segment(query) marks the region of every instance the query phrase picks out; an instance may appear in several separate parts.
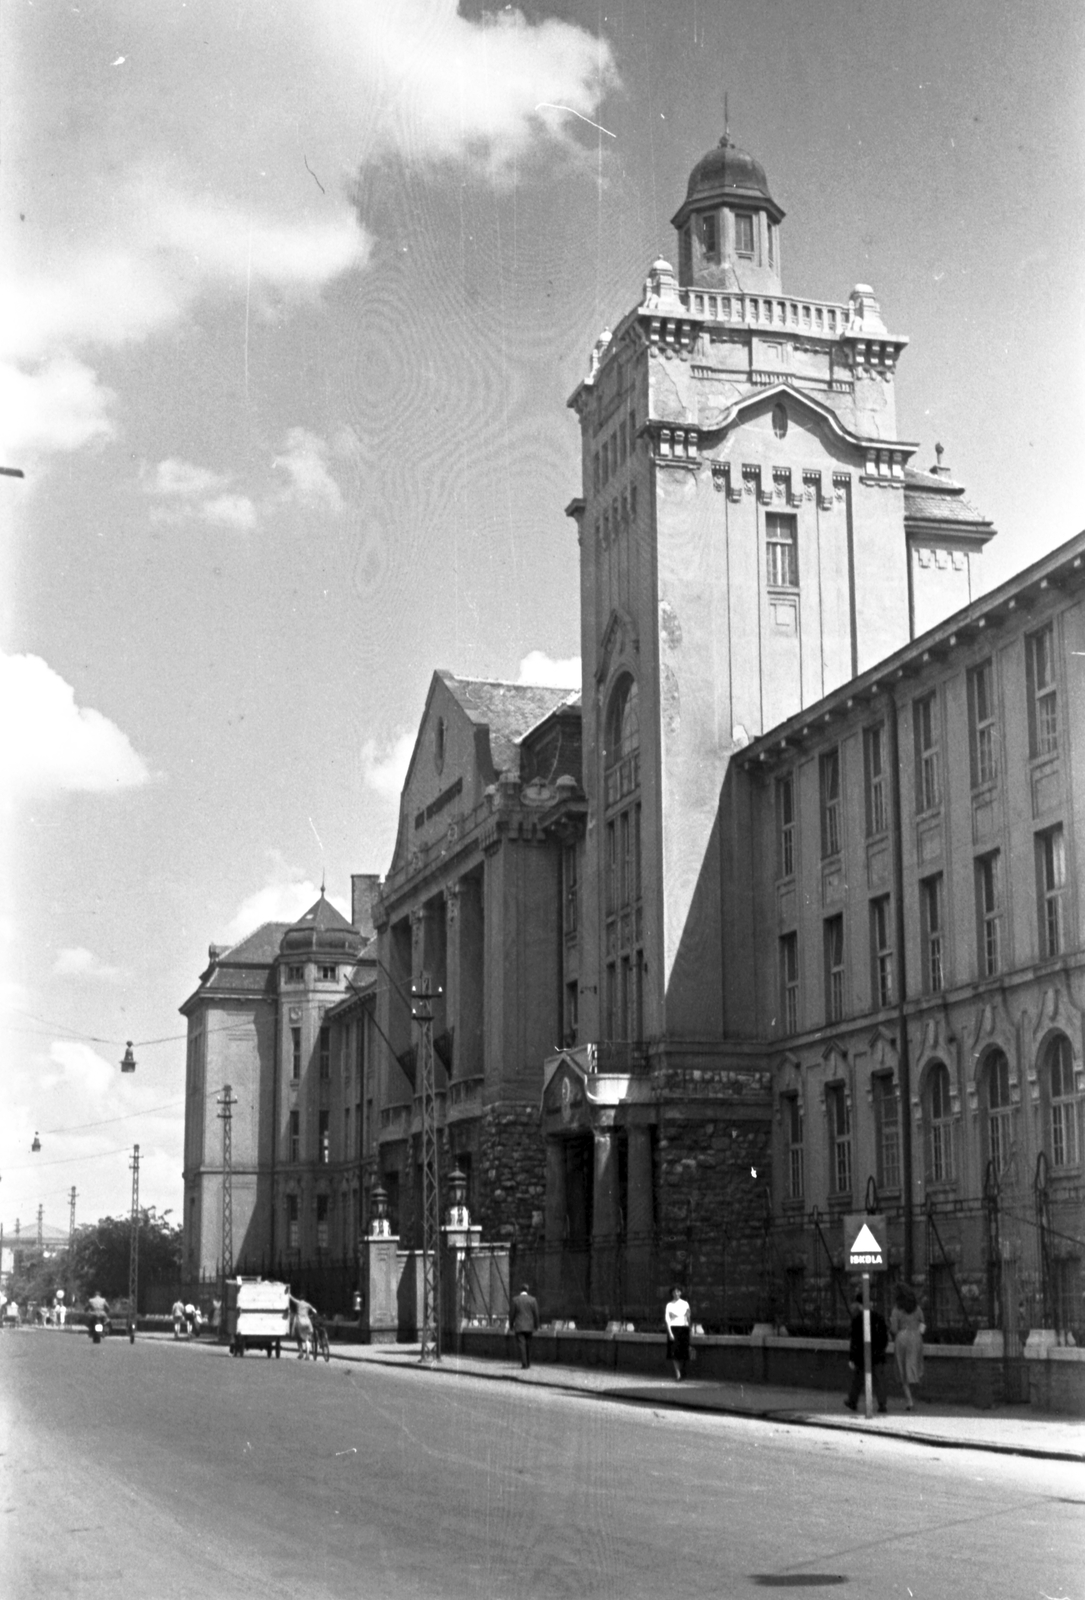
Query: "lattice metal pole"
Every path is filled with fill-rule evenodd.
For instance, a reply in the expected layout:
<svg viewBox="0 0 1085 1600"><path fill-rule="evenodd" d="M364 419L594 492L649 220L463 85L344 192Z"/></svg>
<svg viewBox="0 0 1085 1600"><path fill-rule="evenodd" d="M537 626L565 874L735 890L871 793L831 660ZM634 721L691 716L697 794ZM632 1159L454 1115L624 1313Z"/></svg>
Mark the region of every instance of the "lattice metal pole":
<svg viewBox="0 0 1085 1600"><path fill-rule="evenodd" d="M227 1083L218 1099L219 1117L223 1125L222 1244L221 1267L221 1300L225 1306L226 1294L225 1284L233 1272L232 1211L232 1110L237 1101L232 1095L232 1087Z"/></svg>
<svg viewBox="0 0 1085 1600"><path fill-rule="evenodd" d="M138 1281L138 1253L140 1212L139 1207L139 1177L140 1147L135 1143L131 1162L132 1186L130 1235L129 1297L129 1338L132 1343L135 1338L137 1309Z"/></svg>
<svg viewBox="0 0 1085 1600"><path fill-rule="evenodd" d="M37 1246L39 1250L43 1248L43 1205L39 1204L37 1211Z"/></svg>
<svg viewBox="0 0 1085 1600"><path fill-rule="evenodd" d="M68 1246L70 1251L74 1243L77 1189L72 1185L69 1196L69 1233Z"/></svg>
<svg viewBox="0 0 1085 1600"><path fill-rule="evenodd" d="M423 1220L423 1308L421 1350L421 1361L440 1360L441 1298L440 1265L440 1215L438 1181L438 1158L432 1025L433 1019L432 1001L437 998L440 991L430 991L428 974L422 972L412 988L412 1015L419 1027L418 1069L421 1092L422 1192Z"/></svg>

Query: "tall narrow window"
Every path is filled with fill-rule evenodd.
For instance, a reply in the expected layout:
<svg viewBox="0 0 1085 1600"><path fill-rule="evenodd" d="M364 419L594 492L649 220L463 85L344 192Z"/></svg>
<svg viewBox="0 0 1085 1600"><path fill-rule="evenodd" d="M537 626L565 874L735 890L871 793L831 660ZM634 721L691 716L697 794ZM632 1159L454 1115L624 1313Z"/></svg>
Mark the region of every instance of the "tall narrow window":
<svg viewBox="0 0 1085 1600"><path fill-rule="evenodd" d="M842 913L824 920L824 948L826 1007L827 1020L832 1023L843 1019L845 1008L844 927Z"/></svg>
<svg viewBox="0 0 1085 1600"><path fill-rule="evenodd" d="M641 805L639 795L639 701L636 681L625 675L612 693L606 724L604 779L606 814L603 848L604 855L605 945L605 1010L608 1040L632 1042L643 1037L642 1008L643 936L641 886Z"/></svg>
<svg viewBox="0 0 1085 1600"><path fill-rule="evenodd" d="M782 877L791 877L795 870L795 802L793 773L778 779L776 787L778 834L778 874Z"/></svg>
<svg viewBox="0 0 1085 1600"><path fill-rule="evenodd" d="M1064 894L1066 881L1065 843L1062 825L1058 825L1036 835L1036 860L1041 951L1043 957L1051 957L1059 954L1065 946L1064 908Z"/></svg>
<svg viewBox="0 0 1085 1600"><path fill-rule="evenodd" d="M999 973L1001 965L1001 935L1002 917L1000 853L996 851L978 858L975 863L978 961L980 976L987 978Z"/></svg>
<svg viewBox="0 0 1085 1600"><path fill-rule="evenodd" d="M924 949L923 975L925 992L936 992L944 989L944 931L943 874L936 874L920 882L921 931Z"/></svg>
<svg viewBox="0 0 1085 1600"><path fill-rule="evenodd" d="M880 1074L873 1080L877 1163L877 1180L879 1189L886 1191L899 1190L901 1182L901 1150L900 1099L898 1086L891 1074Z"/></svg>
<svg viewBox="0 0 1085 1600"><path fill-rule="evenodd" d="M709 262L718 262L720 253L719 238L719 218L717 213L704 213L701 218L701 233L704 258Z"/></svg>
<svg viewBox="0 0 1085 1600"><path fill-rule="evenodd" d="M563 882L564 936L567 941L574 941L577 935L579 902L578 895L578 858L576 843L565 846L563 853Z"/></svg>
<svg viewBox="0 0 1085 1600"><path fill-rule="evenodd" d="M941 801L940 732L936 699L936 695L932 693L916 701L913 708L916 758L917 810L924 812L936 808Z"/></svg>
<svg viewBox="0 0 1085 1600"><path fill-rule="evenodd" d="M992 659L987 659L968 673L968 697L970 721L970 743L972 786L977 787L993 782L997 776L996 731Z"/></svg>
<svg viewBox="0 0 1085 1600"><path fill-rule="evenodd" d="M1049 624L1026 638L1026 664L1029 707L1030 753L1034 758L1055 753L1058 748L1058 719L1057 696L1054 661L1054 632L1053 625Z"/></svg>
<svg viewBox="0 0 1085 1600"><path fill-rule="evenodd" d="M798 936L796 931L781 936L779 943L781 998L783 1029L786 1034L792 1034L798 1031L799 989Z"/></svg>
<svg viewBox="0 0 1085 1600"><path fill-rule="evenodd" d="M892 927L890 912L890 897L885 895L870 901L872 981L872 990L876 1007L885 1007L893 1004L893 970Z"/></svg>
<svg viewBox="0 0 1085 1600"><path fill-rule="evenodd" d="M864 737L865 774L866 784L866 816L868 837L877 837L887 831L888 823L886 775L885 724L880 723L866 730Z"/></svg>
<svg viewBox="0 0 1085 1600"><path fill-rule="evenodd" d="M752 214L742 213L736 213L734 219L736 252L740 255L753 257L754 252L754 220Z"/></svg>
<svg viewBox="0 0 1085 1600"><path fill-rule="evenodd" d="M572 980L566 983L564 991L564 1014L563 1045L567 1047L577 1044L578 1035L578 984L576 980Z"/></svg>
<svg viewBox="0 0 1085 1600"><path fill-rule="evenodd" d="M770 587L797 588L799 583L798 572L796 518L792 515L768 513L766 519L767 582Z"/></svg>
<svg viewBox="0 0 1085 1600"><path fill-rule="evenodd" d="M299 1197L295 1194L287 1194L286 1199L287 1233L287 1245L290 1250L297 1250L299 1246Z"/></svg>
<svg viewBox="0 0 1085 1600"><path fill-rule="evenodd" d="M318 1160L320 1164L328 1164L330 1160L330 1130L329 1126L330 1114L326 1109L318 1112Z"/></svg>
<svg viewBox="0 0 1085 1600"><path fill-rule="evenodd" d="M826 1086L831 1184L834 1193L842 1194L851 1192L852 1178L850 1112L844 1083L835 1083Z"/></svg>
<svg viewBox="0 0 1085 1600"><path fill-rule="evenodd" d="M804 1151L802 1111L798 1094L784 1095L782 1107L787 1154L787 1198L791 1200L802 1200L804 1192Z"/></svg>
<svg viewBox="0 0 1085 1600"><path fill-rule="evenodd" d="M1006 1169L1013 1147L1013 1111L1011 1099L1008 1061L1004 1052L996 1047L988 1056L984 1071L984 1092L987 1127L987 1156L994 1165L995 1175L1001 1175Z"/></svg>
<svg viewBox="0 0 1085 1600"><path fill-rule="evenodd" d="M316 1198L316 1245L319 1250L327 1250L329 1246L329 1196L319 1194Z"/></svg>
<svg viewBox="0 0 1085 1600"><path fill-rule="evenodd" d="M320 1080L327 1082L330 1078L330 1027L322 1026L319 1031L318 1054L318 1067Z"/></svg>
<svg viewBox="0 0 1085 1600"><path fill-rule="evenodd" d="M289 1113L289 1161L295 1165L300 1159L300 1112L296 1108Z"/></svg>
<svg viewBox="0 0 1085 1600"><path fill-rule="evenodd" d="M349 1159L352 1154L351 1125L351 1106L344 1106L343 1115L343 1136L342 1153L344 1159Z"/></svg>
<svg viewBox="0 0 1085 1600"><path fill-rule="evenodd" d="M1075 1167L1079 1162L1079 1107L1075 1089L1072 1051L1069 1039L1060 1033L1050 1041L1045 1052L1046 1082L1050 1122L1050 1155L1052 1165L1057 1168Z"/></svg>
<svg viewBox="0 0 1085 1600"><path fill-rule="evenodd" d="M842 840L841 823L840 755L838 747L821 755L819 764L822 844L822 856L827 859L840 853Z"/></svg>
<svg viewBox="0 0 1085 1600"><path fill-rule="evenodd" d="M302 1038L300 1027L291 1027L291 1077L294 1082L299 1081L301 1074Z"/></svg>
<svg viewBox="0 0 1085 1600"><path fill-rule="evenodd" d="M928 1178L932 1184L950 1183L954 1177L953 1145L952 1140L953 1129L949 1071L943 1062L934 1062L928 1070L926 1085L926 1116L929 1132L928 1155Z"/></svg>

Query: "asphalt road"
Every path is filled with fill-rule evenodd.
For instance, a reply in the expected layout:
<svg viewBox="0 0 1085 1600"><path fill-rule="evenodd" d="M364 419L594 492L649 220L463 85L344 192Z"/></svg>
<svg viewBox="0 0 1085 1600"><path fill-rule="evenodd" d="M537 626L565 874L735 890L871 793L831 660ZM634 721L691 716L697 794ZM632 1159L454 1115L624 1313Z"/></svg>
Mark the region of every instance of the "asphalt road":
<svg viewBox="0 0 1085 1600"><path fill-rule="evenodd" d="M926 1448L898 1441L650 1409L458 1376L258 1357L234 1360L216 1347L115 1339L96 1348L82 1335L1 1334L0 1593L7 1600L152 1596L173 1600L303 1596L308 1600L527 1600L575 1597L735 1600L774 1589L933 1600L1085 1599L1085 1473L1073 1465Z"/></svg>

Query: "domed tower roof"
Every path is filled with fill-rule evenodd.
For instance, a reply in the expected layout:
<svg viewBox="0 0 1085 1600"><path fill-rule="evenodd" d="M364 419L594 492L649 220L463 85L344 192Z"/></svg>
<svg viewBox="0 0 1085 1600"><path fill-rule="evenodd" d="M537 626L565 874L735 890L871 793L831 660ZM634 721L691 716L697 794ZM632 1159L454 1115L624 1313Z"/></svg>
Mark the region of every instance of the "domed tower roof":
<svg viewBox="0 0 1085 1600"><path fill-rule="evenodd" d="M284 933L280 945L281 953L294 955L306 952L358 953L366 942L365 937L325 898L323 889L316 903Z"/></svg>
<svg viewBox="0 0 1085 1600"><path fill-rule="evenodd" d="M785 214L771 196L764 168L754 157L734 144L725 132L715 148L706 153L695 165L690 174L685 202L672 220L674 226L680 228L690 213L706 202L743 203L762 207L770 212L773 222L779 223Z"/></svg>

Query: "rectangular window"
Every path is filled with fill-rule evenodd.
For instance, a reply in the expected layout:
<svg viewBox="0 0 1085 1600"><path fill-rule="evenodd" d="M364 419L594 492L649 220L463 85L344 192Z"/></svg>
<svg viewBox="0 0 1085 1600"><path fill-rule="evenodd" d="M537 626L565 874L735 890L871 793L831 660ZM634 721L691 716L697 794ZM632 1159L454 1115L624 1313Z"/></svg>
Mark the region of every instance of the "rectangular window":
<svg viewBox="0 0 1085 1600"><path fill-rule="evenodd" d="M1036 835L1036 860L1039 902L1039 918L1041 953L1043 957L1051 957L1059 954L1065 947L1064 893L1066 882L1065 846L1063 829L1061 824Z"/></svg>
<svg viewBox="0 0 1085 1600"><path fill-rule="evenodd" d="M917 810L923 812L936 808L941 802L940 733L935 693L916 701L913 706L916 760Z"/></svg>
<svg viewBox="0 0 1085 1600"><path fill-rule="evenodd" d="M819 764L821 815L822 857L828 858L840 854L842 837L841 830L840 753L838 747L822 755Z"/></svg>
<svg viewBox="0 0 1085 1600"><path fill-rule="evenodd" d="M977 859L975 863L975 886L976 898L978 965L980 976L986 978L998 974L1001 964L1001 925L1002 919L1000 853L996 851Z"/></svg>
<svg viewBox="0 0 1085 1600"><path fill-rule="evenodd" d="M578 984L575 979L566 983L564 993L564 1014L563 1043L565 1047L569 1047L577 1043L578 1035Z"/></svg>
<svg viewBox="0 0 1085 1600"><path fill-rule="evenodd" d="M797 1093L783 1097L783 1116L788 1159L787 1172L787 1198L791 1200L802 1200L804 1192L804 1163L803 1124L800 1102Z"/></svg>
<svg viewBox="0 0 1085 1600"><path fill-rule="evenodd" d="M337 979L337 967L333 965L321 965L319 968L319 977L321 981L330 982L335 982Z"/></svg>
<svg viewBox="0 0 1085 1600"><path fill-rule="evenodd" d="M778 874L782 877L792 877L795 871L795 822L794 777L792 773L778 780L776 786L778 833Z"/></svg>
<svg viewBox="0 0 1085 1600"><path fill-rule="evenodd" d="M1048 624L1026 639L1027 688L1029 704L1030 753L1033 758L1054 754L1058 749L1058 716L1054 658L1054 632L1052 624Z"/></svg>
<svg viewBox="0 0 1085 1600"><path fill-rule="evenodd" d="M996 730L993 678L993 662L989 659L968 672L968 699L970 723L970 747L972 782L973 788L992 783L997 775Z"/></svg>
<svg viewBox="0 0 1085 1600"><path fill-rule="evenodd" d="M692 276L692 239L691 224L687 223L679 235L679 264L680 282L687 285L690 281Z"/></svg>
<svg viewBox="0 0 1085 1600"><path fill-rule="evenodd" d="M290 1250L297 1250L299 1246L299 1200L297 1194L289 1194L286 1198L287 1232L287 1245Z"/></svg>
<svg viewBox="0 0 1085 1600"><path fill-rule="evenodd" d="M327 1250L329 1246L329 1196L319 1194L316 1198L316 1245L319 1250Z"/></svg>
<svg viewBox="0 0 1085 1600"><path fill-rule="evenodd" d="M752 257L754 253L754 220L752 214L736 213L734 218L735 230L735 247L738 254Z"/></svg>
<svg viewBox="0 0 1085 1600"><path fill-rule="evenodd" d="M781 1006L784 1032L790 1035L798 1031L799 990L798 933L791 932L781 937L779 943Z"/></svg>
<svg viewBox="0 0 1085 1600"><path fill-rule="evenodd" d="M608 963L606 974L606 1033L608 1041L613 1041L617 1036L618 1022L618 980L616 963L612 961Z"/></svg>
<svg viewBox="0 0 1085 1600"><path fill-rule="evenodd" d="M702 247L705 258L709 261L719 261L719 219L717 213L706 213L701 216L701 225Z"/></svg>
<svg viewBox="0 0 1085 1600"><path fill-rule="evenodd" d="M866 730L864 736L864 756L866 791L867 836L873 838L885 833L888 827L886 769L885 724L881 723Z"/></svg>
<svg viewBox="0 0 1085 1600"><path fill-rule="evenodd" d="M291 1079L296 1082L301 1078L301 1060L302 1048L300 1027L291 1027Z"/></svg>
<svg viewBox="0 0 1085 1600"><path fill-rule="evenodd" d="M949 1073L943 1062L936 1062L930 1072L927 1095L927 1104L929 1127L929 1174L931 1182L937 1184L950 1183L954 1180L953 1121Z"/></svg>
<svg viewBox="0 0 1085 1600"><path fill-rule="evenodd" d="M624 418L620 423L618 432L619 448L619 464L625 464L627 457L626 422Z"/></svg>
<svg viewBox="0 0 1085 1600"><path fill-rule="evenodd" d="M287 981L293 983L298 982L302 982L304 978L304 968L299 965L290 965L287 970Z"/></svg>
<svg viewBox="0 0 1085 1600"><path fill-rule="evenodd" d="M343 1113L343 1137L342 1152L344 1159L349 1159L352 1153L351 1134L351 1106L345 1106Z"/></svg>
<svg viewBox="0 0 1085 1600"><path fill-rule="evenodd" d="M568 942L576 939L578 928L578 857L576 844L565 846L563 853L563 883L564 937Z"/></svg>
<svg viewBox="0 0 1085 1600"><path fill-rule="evenodd" d="M796 519L793 515L767 513L766 521L767 582L770 587L798 588L797 536Z"/></svg>
<svg viewBox="0 0 1085 1600"><path fill-rule="evenodd" d="M877 1154L877 1180L880 1191L899 1191L901 1183L901 1151L900 1098L897 1084L889 1074L875 1077L873 1084Z"/></svg>
<svg viewBox="0 0 1085 1600"><path fill-rule="evenodd" d="M320 1164L328 1164L330 1160L330 1131L329 1126L330 1114L326 1109L318 1112L318 1160Z"/></svg>
<svg viewBox="0 0 1085 1600"><path fill-rule="evenodd" d="M944 929L943 874L936 874L920 882L921 927L924 951L924 967L923 971L925 992L938 992L944 988Z"/></svg>
<svg viewBox="0 0 1085 1600"><path fill-rule="evenodd" d="M844 930L843 915L838 914L825 920L824 927L824 949L826 1004L826 1015L829 1023L843 1019L845 1008Z"/></svg>
<svg viewBox="0 0 1085 1600"><path fill-rule="evenodd" d="M330 1027L322 1026L319 1032L318 1059L318 1068L320 1081L328 1081L330 1077Z"/></svg>
<svg viewBox="0 0 1085 1600"><path fill-rule="evenodd" d="M300 1159L300 1113L297 1109L290 1111L289 1120L289 1161L295 1165Z"/></svg>
<svg viewBox="0 0 1085 1600"><path fill-rule="evenodd" d="M870 901L871 958L872 966L872 993L876 1007L887 1007L893 1003L893 969L892 928L890 910L890 896L884 895Z"/></svg>
<svg viewBox="0 0 1085 1600"><path fill-rule="evenodd" d="M852 1185L851 1163L850 1111L844 1084L838 1083L826 1086L826 1106L827 1110L830 1152L830 1171L833 1192L839 1194L850 1193Z"/></svg>
<svg viewBox="0 0 1085 1600"><path fill-rule="evenodd" d="M774 269L775 265L776 229L774 225L770 223L768 225L768 262L770 269Z"/></svg>

